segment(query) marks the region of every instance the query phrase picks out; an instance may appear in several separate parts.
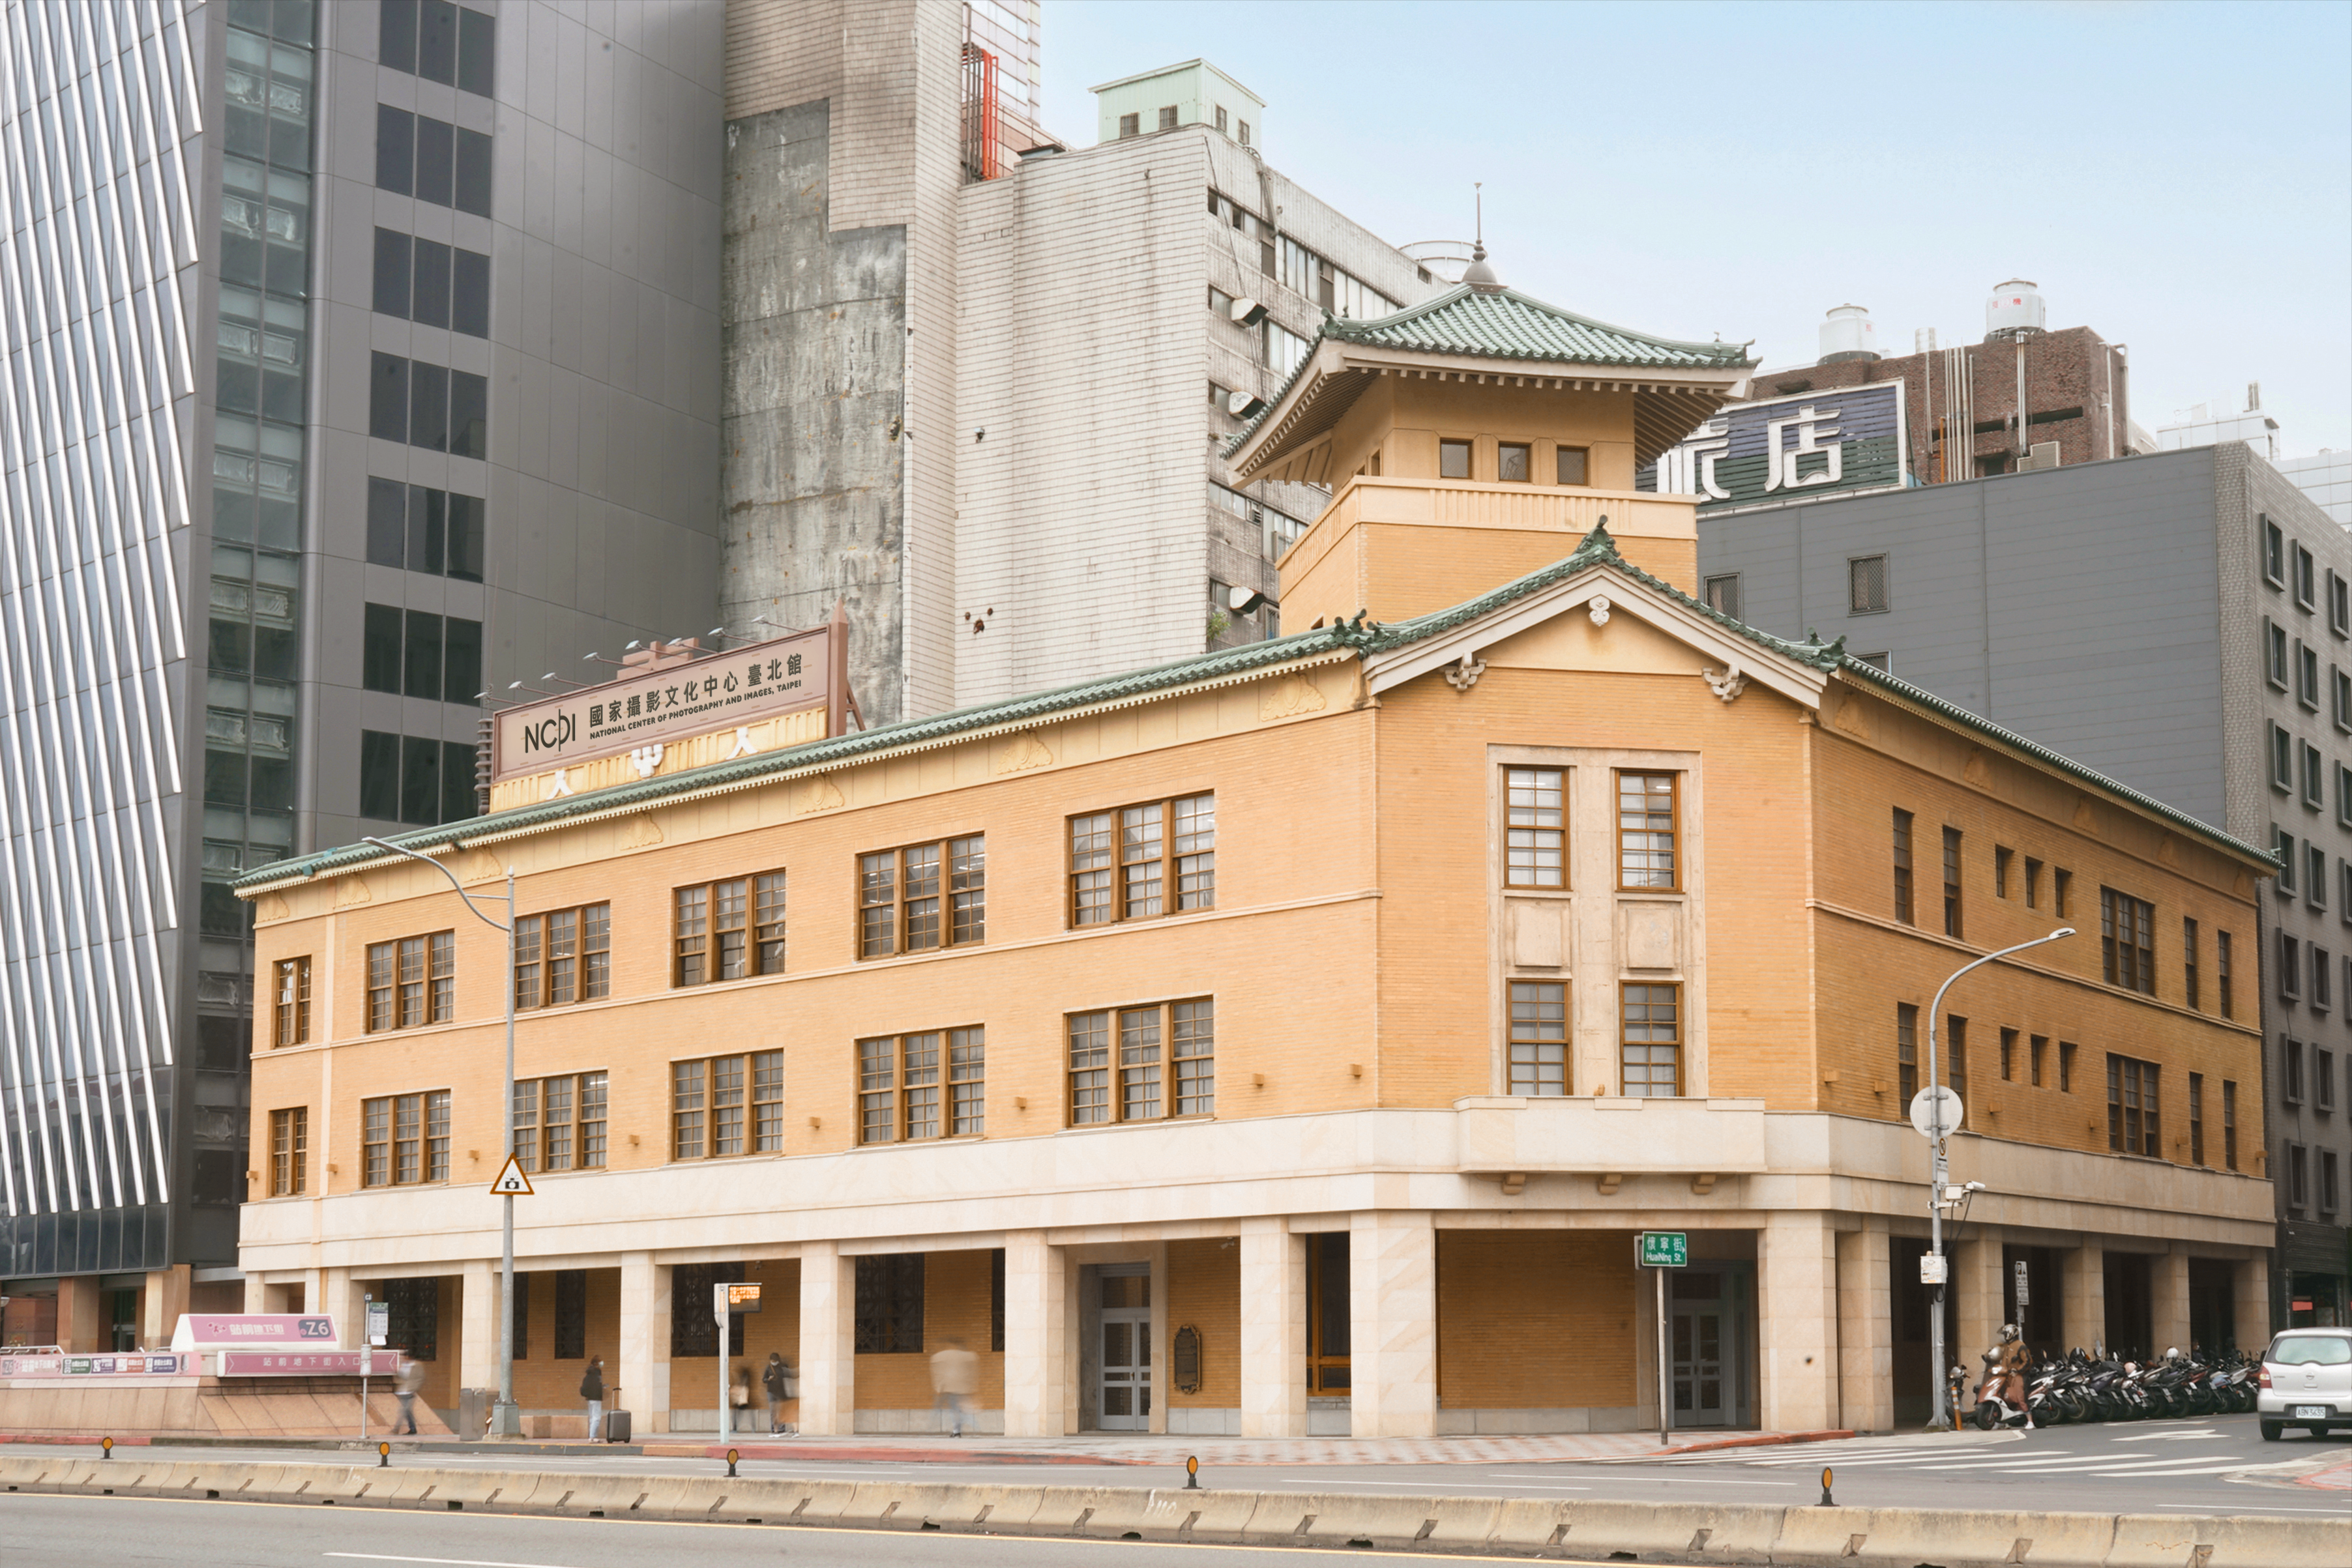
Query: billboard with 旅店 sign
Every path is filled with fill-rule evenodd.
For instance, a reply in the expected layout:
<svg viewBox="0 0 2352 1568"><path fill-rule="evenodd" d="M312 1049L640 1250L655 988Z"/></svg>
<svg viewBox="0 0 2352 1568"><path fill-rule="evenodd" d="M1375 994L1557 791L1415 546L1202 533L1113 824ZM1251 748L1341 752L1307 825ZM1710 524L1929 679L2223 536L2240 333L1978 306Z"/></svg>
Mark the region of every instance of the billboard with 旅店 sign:
<svg viewBox="0 0 2352 1568"><path fill-rule="evenodd" d="M1903 382L1893 381L1811 392L1727 406L1635 476L1638 491L1697 496L1699 515L1901 487L1910 482Z"/></svg>
<svg viewBox="0 0 2352 1568"><path fill-rule="evenodd" d="M836 623L727 651L684 656L684 644L667 645L638 673L546 701L507 708L496 715L492 775L494 783L768 719L812 707L832 707L846 628Z"/></svg>

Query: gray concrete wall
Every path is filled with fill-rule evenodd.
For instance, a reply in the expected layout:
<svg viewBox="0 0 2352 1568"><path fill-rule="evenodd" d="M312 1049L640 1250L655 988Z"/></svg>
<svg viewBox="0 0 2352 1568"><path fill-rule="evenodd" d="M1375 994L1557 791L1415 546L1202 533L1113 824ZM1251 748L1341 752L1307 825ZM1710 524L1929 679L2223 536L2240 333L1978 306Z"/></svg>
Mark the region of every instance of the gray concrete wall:
<svg viewBox="0 0 2352 1568"><path fill-rule="evenodd" d="M2215 579L2214 491L2210 454L2174 453L1701 520L1700 576L1738 572L1744 619L1776 634L1843 636L1853 653L1886 653L1892 672L2216 825L2229 825L2223 754L2221 603ZM1849 611L1848 561L1875 553L1888 556L1888 611L1857 614Z"/></svg>

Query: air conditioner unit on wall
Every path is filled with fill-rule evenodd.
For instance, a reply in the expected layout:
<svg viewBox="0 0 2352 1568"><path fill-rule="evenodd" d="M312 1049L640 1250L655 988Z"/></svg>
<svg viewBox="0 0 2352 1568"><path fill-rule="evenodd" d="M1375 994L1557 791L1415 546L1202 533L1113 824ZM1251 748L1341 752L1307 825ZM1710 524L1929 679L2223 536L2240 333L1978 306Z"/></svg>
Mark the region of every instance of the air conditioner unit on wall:
<svg viewBox="0 0 2352 1568"><path fill-rule="evenodd" d="M2057 467L2061 465L2059 443L2055 442L2034 443L2030 446L2028 454L2017 465L2020 472Z"/></svg>

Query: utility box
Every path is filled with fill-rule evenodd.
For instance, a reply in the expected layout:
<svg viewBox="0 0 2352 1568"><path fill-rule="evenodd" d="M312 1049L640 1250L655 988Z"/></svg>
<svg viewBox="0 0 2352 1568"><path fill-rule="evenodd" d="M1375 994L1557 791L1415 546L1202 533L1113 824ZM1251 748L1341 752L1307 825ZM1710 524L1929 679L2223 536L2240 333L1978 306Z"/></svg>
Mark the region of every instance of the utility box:
<svg viewBox="0 0 2352 1568"><path fill-rule="evenodd" d="M454 1431L460 1440L480 1440L486 1436L490 1412L496 1401L496 1390L485 1388L460 1388L457 1417Z"/></svg>

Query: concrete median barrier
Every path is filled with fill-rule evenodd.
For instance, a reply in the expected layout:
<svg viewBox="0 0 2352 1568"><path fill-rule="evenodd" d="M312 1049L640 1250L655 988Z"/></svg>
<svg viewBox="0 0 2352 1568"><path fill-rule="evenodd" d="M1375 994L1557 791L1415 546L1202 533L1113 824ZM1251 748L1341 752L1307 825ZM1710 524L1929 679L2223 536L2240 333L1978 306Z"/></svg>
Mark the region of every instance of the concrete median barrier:
<svg viewBox="0 0 2352 1568"><path fill-rule="evenodd" d="M549 1471L170 1459L110 1460L0 1456L0 1485L20 1491L437 1510L452 1504L478 1511L921 1530L1345 1548L1605 1559L1617 1552L1652 1563L1772 1563L1778 1568L2343 1568L2352 1562L2352 1518L2293 1519L1724 1505L1158 1489L563 1474Z"/></svg>

